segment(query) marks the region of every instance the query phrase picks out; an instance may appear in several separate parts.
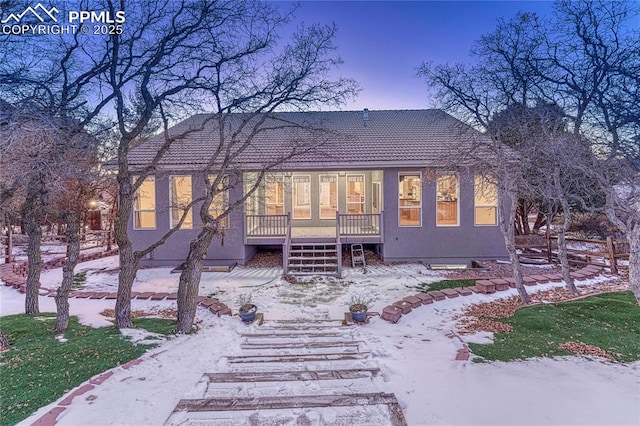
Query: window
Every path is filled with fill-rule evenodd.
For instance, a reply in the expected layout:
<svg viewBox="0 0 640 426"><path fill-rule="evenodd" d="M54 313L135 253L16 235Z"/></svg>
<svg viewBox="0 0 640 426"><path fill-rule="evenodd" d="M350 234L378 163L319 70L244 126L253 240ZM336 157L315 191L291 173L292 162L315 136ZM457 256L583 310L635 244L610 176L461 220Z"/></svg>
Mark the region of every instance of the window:
<svg viewBox="0 0 640 426"><path fill-rule="evenodd" d="M275 176L273 177L268 177L265 182L266 202L266 215L284 215L284 182L282 176Z"/></svg>
<svg viewBox="0 0 640 426"><path fill-rule="evenodd" d="M134 209L134 229L156 229L155 198L155 178L151 176L146 178L136 192L134 196L133 211Z"/></svg>
<svg viewBox="0 0 640 426"><path fill-rule="evenodd" d="M474 195L475 217L475 225L482 226L493 225L497 225L497 190L496 185L485 177L478 175L474 176Z"/></svg>
<svg viewBox="0 0 640 426"><path fill-rule="evenodd" d="M311 219L310 176L292 176L293 190L293 219Z"/></svg>
<svg viewBox="0 0 640 426"><path fill-rule="evenodd" d="M372 213L380 213L381 209L381 201L382 197L381 184L380 182L373 182L372 185L372 203L371 201L372 209Z"/></svg>
<svg viewBox="0 0 640 426"><path fill-rule="evenodd" d="M456 174L442 174L437 177L437 185L436 189L437 203L437 215L436 222L437 226L459 226L459 191L458 178Z"/></svg>
<svg viewBox="0 0 640 426"><path fill-rule="evenodd" d="M320 175L319 177L320 219L336 219L336 212L338 208L337 203L337 176L333 175Z"/></svg>
<svg viewBox="0 0 640 426"><path fill-rule="evenodd" d="M401 173L399 176L399 186L398 190L399 198L399 226L421 226L422 208L421 173Z"/></svg>
<svg viewBox="0 0 640 426"><path fill-rule="evenodd" d="M170 205L171 227L176 227L188 207L184 221L180 227L180 229L189 229L193 228L192 210L189 205L192 201L192 180L191 176L170 176Z"/></svg>
<svg viewBox="0 0 640 426"><path fill-rule="evenodd" d="M225 176L218 185L217 193L214 195L208 211L208 212L212 217L217 218L222 214L228 209L228 178ZM228 228L228 216L226 216L219 220L219 228ZM211 184L215 181L216 177L217 176L213 175L208 177Z"/></svg>
<svg viewBox="0 0 640 426"><path fill-rule="evenodd" d="M365 179L364 175L347 175L347 214L364 214L365 210L364 208L365 202Z"/></svg>

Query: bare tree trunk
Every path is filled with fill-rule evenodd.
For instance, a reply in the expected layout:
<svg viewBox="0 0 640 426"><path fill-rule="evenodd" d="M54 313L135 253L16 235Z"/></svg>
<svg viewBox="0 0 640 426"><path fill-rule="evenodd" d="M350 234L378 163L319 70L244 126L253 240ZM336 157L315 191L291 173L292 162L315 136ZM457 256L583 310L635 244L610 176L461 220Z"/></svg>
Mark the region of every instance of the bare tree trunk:
<svg viewBox="0 0 640 426"><path fill-rule="evenodd" d="M570 273L571 273L568 259L568 255L566 243L566 231L571 227L571 215L567 201L562 201L564 214L563 224L558 229L558 254L561 266L563 279L567 286L567 288L574 294L578 296L579 292Z"/></svg>
<svg viewBox="0 0 640 426"><path fill-rule="evenodd" d="M640 215L637 210L632 207L627 212L629 215L626 222L621 219L618 215L615 207L614 198L612 195L613 190L610 189L611 192L607 194L606 213L609 220L617 226L624 234L629 244L629 280L631 289L637 301L640 306ZM615 264L612 261L612 266Z"/></svg>
<svg viewBox="0 0 640 426"><path fill-rule="evenodd" d="M516 213L515 218L514 227L514 231L515 235L525 235L525 223L522 219L524 215L524 209L523 200L518 200Z"/></svg>
<svg viewBox="0 0 640 426"><path fill-rule="evenodd" d="M129 175L125 172L122 178L119 175L119 207L114 226L115 238L119 248L119 260L120 266L118 291L115 309L116 328L120 329L133 327L131 316L131 297L132 287L139 265L140 260L135 254L132 243L128 236L127 225L132 208L133 198L133 191Z"/></svg>
<svg viewBox="0 0 640 426"><path fill-rule="evenodd" d="M207 225L203 229L195 239L191 241L189 252L180 276L177 299L178 317L177 333L190 333L195 319L197 307L198 288L200 281L202 271L203 259L216 232Z"/></svg>
<svg viewBox="0 0 640 426"><path fill-rule="evenodd" d="M0 328L0 352L7 350L9 347L9 342L7 338Z"/></svg>
<svg viewBox="0 0 640 426"><path fill-rule="evenodd" d="M67 241L67 258L63 266L63 277L61 285L57 290L55 298L55 302L57 307L57 314L55 331L64 331L67 329L69 320L69 303L68 298L72 287L74 275L74 271L78 261L80 249L80 221L77 214L71 213L67 222L65 234Z"/></svg>
<svg viewBox="0 0 640 426"><path fill-rule="evenodd" d="M640 305L640 223L636 222L626 235L630 246L629 259L629 280L631 289L639 305Z"/></svg>
<svg viewBox="0 0 640 426"><path fill-rule="evenodd" d="M532 234L531 227L529 223L529 213L533 207L532 203L522 198L517 201L517 208L514 220L515 220L515 227L514 229L515 235L528 235Z"/></svg>
<svg viewBox="0 0 640 426"><path fill-rule="evenodd" d="M498 219L500 227L505 243L505 247L508 253L512 265L516 288L523 303L530 303L530 298L524 286L522 272L515 244L514 236L515 230L515 217L518 206L518 197L514 194L507 195L510 199L510 204L507 218L505 214L505 204L504 200L505 196L505 191L501 191L502 193L498 196L499 212Z"/></svg>
<svg viewBox="0 0 640 426"><path fill-rule="evenodd" d="M30 185L27 196L22 208L23 225L28 236L28 246L27 250L28 264L28 272L26 285L25 302L25 314L39 314L39 290L40 284L39 280L41 271L41 255L40 251L42 234L42 230L39 225L37 214L37 207L38 191Z"/></svg>
<svg viewBox="0 0 640 426"><path fill-rule="evenodd" d="M563 278L568 288L574 295L578 295L579 293L570 274L571 273L568 258L565 234L570 229L572 220L570 207L561 185L561 176L560 169L556 167L554 170L553 180L556 193L560 201L560 205L563 212L563 222L558 231L558 254L561 265Z"/></svg>
<svg viewBox="0 0 640 426"><path fill-rule="evenodd" d="M547 221L547 217L544 213L538 212L532 231L533 236L534 235L538 235L539 232L542 227L546 225Z"/></svg>

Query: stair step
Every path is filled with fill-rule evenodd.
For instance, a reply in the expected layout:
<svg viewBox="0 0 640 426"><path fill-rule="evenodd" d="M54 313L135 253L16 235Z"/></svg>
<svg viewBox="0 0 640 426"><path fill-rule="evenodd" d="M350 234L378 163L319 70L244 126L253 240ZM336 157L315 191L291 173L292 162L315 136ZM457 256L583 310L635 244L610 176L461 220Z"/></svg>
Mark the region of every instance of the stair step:
<svg viewBox="0 0 640 426"><path fill-rule="evenodd" d="M314 245L308 244L291 244L289 249L298 250L307 250L311 251L318 250L334 250L334 252L337 248L335 244L318 244Z"/></svg>
<svg viewBox="0 0 640 426"><path fill-rule="evenodd" d="M337 256L322 256L318 257L304 256L289 256L288 260L291 262L293 260L299 260L303 261L312 260L316 261L323 260L331 260L335 261L337 260Z"/></svg>
<svg viewBox="0 0 640 426"><path fill-rule="evenodd" d="M264 338L259 336L255 337L246 338L243 344L250 345L256 347L262 347L267 349L282 345L301 345L301 347L310 347L311 344L319 346L323 344L328 345L354 345L353 340L348 338L351 336L312 337L301 337L297 336L293 337L279 337L275 338L271 337Z"/></svg>
<svg viewBox="0 0 640 426"><path fill-rule="evenodd" d="M252 350L251 348L243 347L244 352L243 356L254 356L255 353L263 356L280 357L287 357L305 355L314 356L333 355L337 353L345 355L358 355L360 352L358 346L340 347L331 346L331 347L296 348L257 348Z"/></svg>
<svg viewBox="0 0 640 426"><path fill-rule="evenodd" d="M273 342L261 343L255 343L249 342L241 344L241 349L258 350L293 349L303 349L326 348L330 348L343 347L348 348L359 347L361 342L357 341L343 341L337 342L307 342L285 343L277 343Z"/></svg>
<svg viewBox="0 0 640 426"><path fill-rule="evenodd" d="M289 268L305 269L317 269L336 268L338 264L321 264L306 263L302 264L289 264ZM311 271L300 271L303 272L313 272Z"/></svg>
<svg viewBox="0 0 640 426"><path fill-rule="evenodd" d="M274 339L297 338L295 339L316 338L329 338L347 336L347 332L320 332L316 333L302 332L273 332L269 333L240 333L239 336L247 338Z"/></svg>
<svg viewBox="0 0 640 426"><path fill-rule="evenodd" d="M290 275L299 276L305 276L324 275L321 273L327 273L325 274L331 275L335 274L336 271L289 271Z"/></svg>
<svg viewBox="0 0 640 426"><path fill-rule="evenodd" d="M260 327L262 331L285 331L289 330L293 332L294 331L300 331L311 332L315 330L322 329L328 330L335 329L336 325L327 324L307 325L302 325L293 323L289 324L284 324L275 326L273 325L264 325Z"/></svg>
<svg viewBox="0 0 640 426"><path fill-rule="evenodd" d="M290 250L289 248L289 254L311 254L309 255L316 254L328 253L331 254L336 254L336 249L311 250L304 250L291 248Z"/></svg>
<svg viewBox="0 0 640 426"><path fill-rule="evenodd" d="M295 333L293 332L304 333L314 335L317 333L325 333L330 332L335 333L346 334L351 333L351 330L342 327L342 320L316 320L312 321L300 320L269 320L264 322L262 326L257 331L267 334L272 333Z"/></svg>
<svg viewBox="0 0 640 426"><path fill-rule="evenodd" d="M271 371L249 372L215 373L205 373L205 377L212 383L235 382L289 381L320 380L353 379L371 377L379 375L380 371L378 368L363 368L361 369L303 371L285 371L277 372Z"/></svg>
<svg viewBox="0 0 640 426"><path fill-rule="evenodd" d="M206 411L237 411L244 410L285 409L319 407L353 407L357 406L399 404L394 394L378 392L379 393L359 393L343 395L311 395L289 396L276 396L256 398L219 398L185 399L179 401L174 411L187 411L191 412Z"/></svg>
<svg viewBox="0 0 640 426"><path fill-rule="evenodd" d="M381 405L337 407L317 407L309 408L303 407L295 409L262 409L258 411L247 411L244 416L238 412L230 410L222 411L202 411L198 412L178 411L173 413L167 422L166 426L182 426L187 425L210 426L300 425L314 425L369 426L373 425L380 426L388 425L393 426L407 426L400 410L400 421L395 414L393 405Z"/></svg>
<svg viewBox="0 0 640 426"><path fill-rule="evenodd" d="M279 363L329 361L349 361L363 359L363 355L369 354L370 352L334 353L310 354L294 354L272 355L259 355L237 356L231 356L227 357L228 363L233 364L262 363Z"/></svg>
<svg viewBox="0 0 640 426"><path fill-rule="evenodd" d="M303 318L301 319L290 319L270 320L265 323L268 324L298 324L302 326L306 326L309 324L317 325L318 324L333 325L337 328L341 328L342 320L336 319L311 319Z"/></svg>
<svg viewBox="0 0 640 426"><path fill-rule="evenodd" d="M216 398L222 396L226 398L259 398L277 396L335 395L369 392L376 392L380 390L374 382L371 377L358 378L346 380L340 379L332 379L321 381L307 381L309 380L283 382L279 381L249 383L245 382L239 383L235 382L227 383L209 383L205 392L199 395L187 395L182 398Z"/></svg>

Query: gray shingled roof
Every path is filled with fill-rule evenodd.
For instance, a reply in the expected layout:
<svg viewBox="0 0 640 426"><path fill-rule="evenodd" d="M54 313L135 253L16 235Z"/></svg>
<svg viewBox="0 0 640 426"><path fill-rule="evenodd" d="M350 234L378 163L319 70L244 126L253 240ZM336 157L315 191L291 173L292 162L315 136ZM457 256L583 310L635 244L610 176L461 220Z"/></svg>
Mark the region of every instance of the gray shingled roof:
<svg viewBox="0 0 640 426"><path fill-rule="evenodd" d="M398 110L368 111L368 120L364 120L363 111L301 112L287 112L275 113L267 117L261 132L255 137L250 146L238 155L236 163L244 169L259 168L267 161L273 161L290 152L293 146L308 151L291 158L283 167L308 169L313 168L344 167L424 166L437 165L442 157L471 143L471 139L481 139L485 137L441 110L430 109L426 110ZM191 132L174 143L169 151L159 163L160 167L168 169L196 169L208 162L219 142L219 123L215 115L199 114L185 120L170 129L171 135L179 135L188 130L205 128ZM164 138L156 136L130 150L129 162L132 167L148 164L163 143ZM231 134L248 115L234 114L227 117L225 137L229 139ZM249 124L255 124L255 116ZM245 128L244 137L249 132Z"/></svg>

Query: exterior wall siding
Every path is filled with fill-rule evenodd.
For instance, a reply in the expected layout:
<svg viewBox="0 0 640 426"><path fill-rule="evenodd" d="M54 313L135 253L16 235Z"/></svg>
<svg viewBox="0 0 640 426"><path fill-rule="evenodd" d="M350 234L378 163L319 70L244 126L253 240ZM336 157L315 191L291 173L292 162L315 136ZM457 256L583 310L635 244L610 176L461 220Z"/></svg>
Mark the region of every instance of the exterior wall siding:
<svg viewBox="0 0 640 426"><path fill-rule="evenodd" d="M416 168L388 168L376 173L375 180L382 174L382 194L385 232L382 254L387 261L421 261L425 263L468 263L472 260L502 259L507 257L502 236L497 226L474 226L474 206L473 179L460 178L459 202L460 226L436 227L436 180L426 180L421 188L422 202L422 225L418 227L399 227L398 206L398 177L400 172L425 172ZM244 208L237 208L229 215L229 226L224 237L216 237L210 246L205 264L224 264L236 262L242 265L256 253L257 247L244 245ZM141 249L156 241L170 228L169 197L169 174L156 176L156 230L134 230L131 219L129 223L129 234L136 249ZM200 225L199 212L200 204L195 204L193 210L193 229L177 230L166 243L155 250L152 257L143 259L142 264L177 266L186 258L191 240L198 234ZM294 226L326 226L336 221L317 219L318 213L317 196L313 196L313 220L294 221ZM195 173L192 177L192 192L194 199L204 195L204 181ZM346 176L338 176L339 210L345 212L345 186ZM366 209L370 213L371 203L369 198L372 191L372 171L352 172L366 174L367 199L365 203ZM229 190L229 202L240 199L243 191L242 183ZM319 171L299 173L312 175L312 193L318 195L317 178ZM291 193L285 195L285 209L289 211L291 204ZM184 175L189 173L175 173Z"/></svg>
<svg viewBox="0 0 640 426"><path fill-rule="evenodd" d="M245 250L244 241L244 214L242 209L236 209L229 215L229 225L223 238L216 236L210 246L205 264L213 265L234 262L242 264L255 252ZM166 243L154 250L153 255L142 260L142 264L160 266L177 266L181 264L188 254L190 241L198 235L201 225L199 213L200 203L193 206L193 229L179 229L168 239ZM129 234L135 250L144 248L161 238L170 228L169 177L173 174L156 175L156 230L134 230L132 220L129 221ZM203 178L198 175L192 175L192 193L194 199L204 196L205 191ZM242 184L229 189L229 201L232 202L242 197ZM190 173L181 172L176 174L185 175Z"/></svg>
<svg viewBox="0 0 640 426"><path fill-rule="evenodd" d="M468 263L472 260L502 259L507 257L503 238L498 226L474 226L474 197L473 180L460 176L459 206L460 216L460 226L436 227L436 181L424 179L424 170L412 168L390 168L384 170L384 223L385 235L383 249L384 259L388 261L421 261L425 263ZM422 196L422 227L409 227L399 226L398 205L398 177L400 172L422 172L423 177Z"/></svg>

